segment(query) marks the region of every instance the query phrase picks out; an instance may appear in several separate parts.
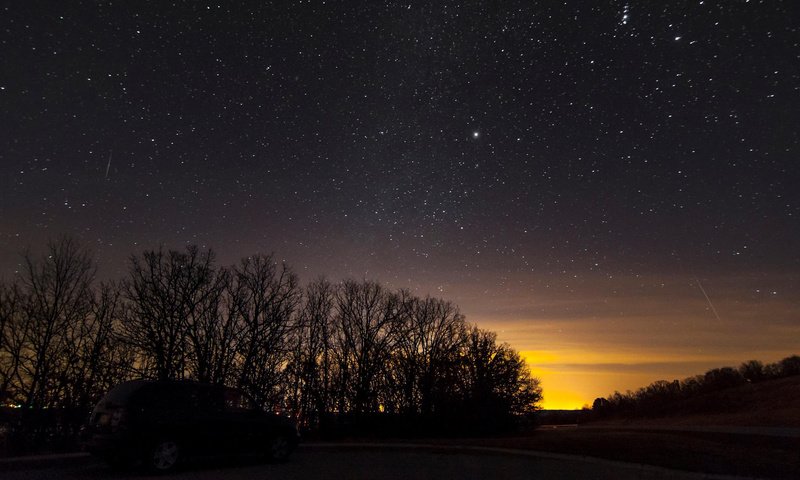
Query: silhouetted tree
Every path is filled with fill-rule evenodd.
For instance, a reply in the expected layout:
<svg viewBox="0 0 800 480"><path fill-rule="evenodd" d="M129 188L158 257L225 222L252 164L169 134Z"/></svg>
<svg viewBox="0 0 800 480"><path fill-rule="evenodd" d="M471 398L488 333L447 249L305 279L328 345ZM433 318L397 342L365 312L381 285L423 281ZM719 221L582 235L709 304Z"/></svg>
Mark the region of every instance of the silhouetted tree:
<svg viewBox="0 0 800 480"><path fill-rule="evenodd" d="M526 414L534 412L541 397L541 389L538 379L532 377L522 358L508 344L497 344L496 334L474 326L468 331L466 343L461 355L463 369L461 386L469 414L482 422L485 428L500 424L512 414Z"/></svg>
<svg viewBox="0 0 800 480"><path fill-rule="evenodd" d="M466 325L463 317L455 306L449 302L428 297L424 299L412 296L407 292L399 292L401 312L396 330L397 337L393 358L393 384L399 395L398 402L400 411L430 415L436 410L440 399L450 396L451 386L445 382L454 376L446 371L456 368L460 352L466 341Z"/></svg>
<svg viewBox="0 0 800 480"><path fill-rule="evenodd" d="M223 309L224 293L230 282L230 274L226 269L215 269L212 263L213 258L210 254L197 269L193 284L189 285L187 290L191 307L188 311L186 328L188 374L197 381L223 384L234 365L234 346L239 330L236 317Z"/></svg>
<svg viewBox="0 0 800 480"><path fill-rule="evenodd" d="M20 362L25 342L21 324L22 307L21 303L22 295L18 282L8 284L0 284L0 404L16 399L15 383L18 379Z"/></svg>
<svg viewBox="0 0 800 480"><path fill-rule="evenodd" d="M694 376L685 378L681 382L681 391L684 397L688 397L699 394L704 391L704 387L705 379L704 375L696 375Z"/></svg>
<svg viewBox="0 0 800 480"><path fill-rule="evenodd" d="M671 382L662 380L653 383L637 391L634 395L636 406L638 413L646 415L652 415L662 413L667 409L669 404L681 398L682 394L680 382L676 380Z"/></svg>
<svg viewBox="0 0 800 480"><path fill-rule="evenodd" d="M204 321L203 316L209 313L209 296L217 294L213 264L215 255L210 250L202 252L195 246L188 246L185 252L157 250L145 251L141 256L133 255L130 260L128 277L122 282L123 296L125 304L120 338L135 349L138 355L137 364L141 375L163 379L184 379L193 370L195 374L207 375L208 363L205 351L192 351L188 338L200 347Z"/></svg>
<svg viewBox="0 0 800 480"><path fill-rule="evenodd" d="M755 383L762 381L766 376L763 363L756 360L751 360L743 363L739 368L740 375L748 382Z"/></svg>
<svg viewBox="0 0 800 480"><path fill-rule="evenodd" d="M611 403L608 399L602 398L595 398L591 407L592 412L596 414L600 414L601 416L607 413L612 407Z"/></svg>
<svg viewBox="0 0 800 480"><path fill-rule="evenodd" d="M376 412L379 408L381 394L380 389L384 379L382 375L394 348L395 332L400 305L397 296L392 294L377 282L345 280L337 289L335 314L336 332L334 337L337 383L337 410L358 413Z"/></svg>
<svg viewBox="0 0 800 480"><path fill-rule="evenodd" d="M335 287L323 277L306 286L303 304L298 320L295 332L292 362L293 366L293 408L302 422L308 426L317 426L324 415L330 412L331 407L333 351L333 318Z"/></svg>
<svg viewBox="0 0 800 480"><path fill-rule="evenodd" d="M71 346L66 360L68 365L65 375L65 387L62 394L64 405L81 410L88 411L93 405L108 389L131 376L131 371L134 358L132 352L115 338L121 311L120 289L114 284L101 284L99 289L94 289L91 306L91 312L68 333L68 340Z"/></svg>
<svg viewBox="0 0 800 480"><path fill-rule="evenodd" d="M46 254L37 260L29 252L24 255L25 269L21 279L20 301L21 306L12 328L16 329L15 341L22 343L13 347L19 354L16 378L16 391L25 407L36 409L48 407L62 406L68 382L71 355L76 339L83 340L85 322L90 317L93 301L92 283L96 270L88 251L71 238L63 237L58 240L49 242Z"/></svg>
<svg viewBox="0 0 800 480"><path fill-rule="evenodd" d="M794 355L793 356L787 357L783 359L779 362L780 368L780 372L781 376L787 377L789 376L800 375L800 356Z"/></svg>
<svg viewBox="0 0 800 480"><path fill-rule="evenodd" d="M111 386L124 379L131 360L118 346L114 339L118 310L117 306L118 292L112 285L101 285L98 291L93 285L95 267L89 251L68 236L48 243L45 255L37 257L28 252L23 255L25 268L11 285L0 284L0 403L22 404L21 426L14 431L14 447L42 445L46 441L61 440L77 432L77 426L84 421L89 408Z"/></svg>
<svg viewBox="0 0 800 480"><path fill-rule="evenodd" d="M97 289L92 286L94 267L89 252L69 238L65 237L49 244L47 254L39 260L29 254L25 255L27 268L20 283L0 287L0 314L1 330L0 367L3 397L15 399L33 409L47 407L64 407L86 409L110 386L124 379L132 360L114 339L119 313L119 291L114 285L104 284Z"/></svg>
<svg viewBox="0 0 800 480"><path fill-rule="evenodd" d="M736 386L744 383L744 379L738 371L731 367L723 367L709 370L704 376L703 390L707 392L720 390Z"/></svg>
<svg viewBox="0 0 800 480"><path fill-rule="evenodd" d="M0 283L0 401L23 403L30 412L54 407L85 411L110 387L129 378L188 379L233 385L248 391L263 408L285 407L312 428L333 414L351 414L371 423L379 416L409 420L408 428L425 425L470 425L478 417L487 425L535 410L542 391L518 354L506 344L498 344L494 333L468 326L455 305L440 299L416 297L406 291L392 292L377 282L348 280L335 285L321 278L302 289L292 270L269 255L252 256L229 268L216 267L214 252L189 245L184 251L158 249L131 256L127 277L118 283L93 284L95 268L88 251L69 238L49 243L47 254L41 258L25 255L26 270L12 283Z"/></svg>
<svg viewBox="0 0 800 480"><path fill-rule="evenodd" d="M753 383L800 373L800 356L790 356L776 363L765 365L755 360L744 362L739 368L725 367L712 369L701 375L692 376L680 381L657 381L632 393L621 394L617 392L605 399L599 398L595 400L592 409L592 417L599 418L617 415L626 416L636 415L647 416L654 416L682 411L695 413L707 410L708 402L696 400L707 398L707 395L733 388L748 382ZM727 406L735 405L736 399L731 397L725 401ZM724 405L717 405L721 409Z"/></svg>
<svg viewBox="0 0 800 480"><path fill-rule="evenodd" d="M271 255L257 255L244 259L232 269L232 280L228 292L230 305L241 322L241 331L236 346L236 361L238 366L237 385L247 391L263 406L283 405L286 393L286 370L291 354L290 336L295 325L295 318L302 294L297 277L286 264L278 264Z"/></svg>

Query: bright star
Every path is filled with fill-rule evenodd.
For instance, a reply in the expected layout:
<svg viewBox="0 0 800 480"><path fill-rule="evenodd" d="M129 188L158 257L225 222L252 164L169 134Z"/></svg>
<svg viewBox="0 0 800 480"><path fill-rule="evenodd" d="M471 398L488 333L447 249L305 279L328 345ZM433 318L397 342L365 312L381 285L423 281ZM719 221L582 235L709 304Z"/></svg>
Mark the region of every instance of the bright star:
<svg viewBox="0 0 800 480"><path fill-rule="evenodd" d="M476 131L472 133L473 137L474 138L478 138L480 134L478 134L480 133Z"/></svg>

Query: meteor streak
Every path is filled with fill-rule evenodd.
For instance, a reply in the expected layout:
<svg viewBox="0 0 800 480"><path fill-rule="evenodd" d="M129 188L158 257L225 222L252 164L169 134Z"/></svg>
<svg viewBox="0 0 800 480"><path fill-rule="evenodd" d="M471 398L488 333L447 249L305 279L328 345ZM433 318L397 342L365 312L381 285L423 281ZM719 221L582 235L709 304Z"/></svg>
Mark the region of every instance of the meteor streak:
<svg viewBox="0 0 800 480"><path fill-rule="evenodd" d="M114 151L110 151L108 161L106 170L105 175L105 179L108 179L109 172L112 158L113 152Z"/></svg>
<svg viewBox="0 0 800 480"><path fill-rule="evenodd" d="M699 288L703 294L708 303L708 304L718 321L722 321L716 310L714 306L702 285L697 277L695 276L694 278Z"/></svg>

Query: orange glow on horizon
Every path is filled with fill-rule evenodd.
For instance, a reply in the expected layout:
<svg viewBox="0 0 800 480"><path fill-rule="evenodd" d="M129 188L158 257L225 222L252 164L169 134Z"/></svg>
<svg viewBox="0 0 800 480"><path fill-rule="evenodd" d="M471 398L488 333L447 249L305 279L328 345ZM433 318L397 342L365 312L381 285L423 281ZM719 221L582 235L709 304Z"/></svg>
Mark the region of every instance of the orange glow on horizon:
<svg viewBox="0 0 800 480"><path fill-rule="evenodd" d="M446 276L428 285L419 285L420 292L436 291L436 285L447 285L442 294L459 306L469 322L496 333L499 341L506 342L525 359L533 375L541 380L544 409L579 409L616 392L634 391L660 380L680 380L720 367L737 367L749 359L769 363L797 353L796 340L800 332L797 316L798 293L789 286L797 284L794 273L774 272L703 275L703 294L694 275L650 272L642 274L618 274L589 273L566 277L563 284L553 283L551 276L522 273L508 276L505 291L488 288L485 278L477 276L446 284ZM709 305L709 298L713 299L716 314Z"/></svg>
<svg viewBox="0 0 800 480"><path fill-rule="evenodd" d="M575 410L592 405L595 398L608 396L617 391L637 390L658 380L681 380L690 376L704 373L708 369L726 366L737 366L742 362L734 362L712 357L695 357L675 358L654 356L650 357L646 352L609 355L599 352L579 352L521 351L520 355L524 358L530 369L532 375L540 379L544 397L539 407L546 410ZM765 357L753 357L766 362L776 361L783 357ZM643 359L653 363L641 363ZM648 369L649 364L656 366ZM664 371L664 365L670 366Z"/></svg>

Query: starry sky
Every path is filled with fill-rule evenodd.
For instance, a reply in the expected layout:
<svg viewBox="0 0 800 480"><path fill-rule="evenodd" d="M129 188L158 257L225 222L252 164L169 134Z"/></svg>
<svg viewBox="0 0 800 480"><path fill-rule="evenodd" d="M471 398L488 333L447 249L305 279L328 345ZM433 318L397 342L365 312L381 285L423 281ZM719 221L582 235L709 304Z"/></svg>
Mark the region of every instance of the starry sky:
<svg viewBox="0 0 800 480"><path fill-rule="evenodd" d="M377 1L216 2L93 1L5 3L0 19L0 275L10 280L20 268L20 251L67 233L94 249L102 278L120 278L130 254L161 245L175 249L191 243L216 249L221 265L260 251L286 260L303 279L361 277L455 301L469 320L494 331L523 354L543 382L546 408L578 408L596 397L755 358L770 362L797 352L800 323L800 18L793 0L652 1L385 2Z"/></svg>

